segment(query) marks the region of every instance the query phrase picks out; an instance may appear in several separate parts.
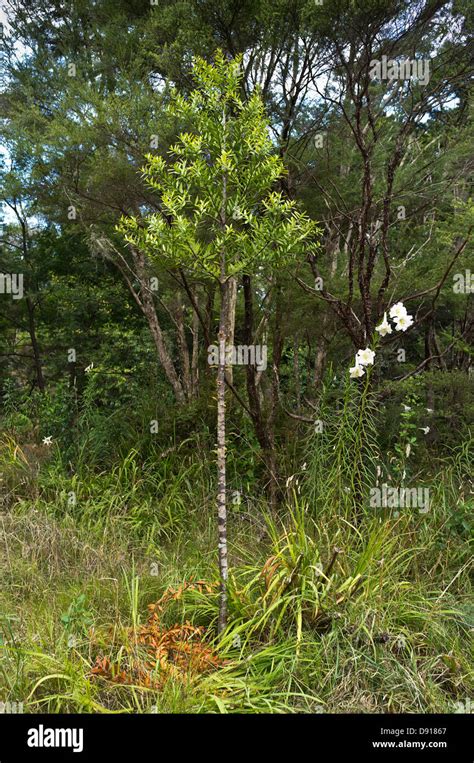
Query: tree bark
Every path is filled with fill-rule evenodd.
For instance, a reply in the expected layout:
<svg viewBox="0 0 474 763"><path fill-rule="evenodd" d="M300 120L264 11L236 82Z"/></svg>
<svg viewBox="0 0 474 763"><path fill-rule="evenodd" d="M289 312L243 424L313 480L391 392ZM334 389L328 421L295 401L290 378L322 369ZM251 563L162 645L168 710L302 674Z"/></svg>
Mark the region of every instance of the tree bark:
<svg viewBox="0 0 474 763"><path fill-rule="evenodd" d="M183 387L174 367L173 362L166 347L162 330L153 304L151 299L145 298L142 301L142 309L148 323L157 351L159 358L164 370L165 374L173 389L177 402L181 403L185 403L185 395Z"/></svg>
<svg viewBox="0 0 474 763"><path fill-rule="evenodd" d="M181 361L181 376L182 384L187 400L191 400L193 395L192 386L190 359L188 346L186 336L186 332L183 307L180 293L178 293L176 299L174 312L177 331L177 340Z"/></svg>
<svg viewBox="0 0 474 763"><path fill-rule="evenodd" d="M301 406L301 384L300 375L299 352L299 338L297 333L295 333L293 343L293 371L295 388L296 402L296 408L299 413Z"/></svg>
<svg viewBox="0 0 474 763"><path fill-rule="evenodd" d="M330 324L330 315L329 310L325 309L320 324L321 326L320 339L316 352L314 368L314 386L317 388L322 382L324 375L329 342L326 335ZM329 226L328 234L325 245L330 264L330 278L333 279L337 271L338 256L340 252L339 239L339 233L336 226ZM351 230L350 228L346 241L348 246Z"/></svg>
<svg viewBox="0 0 474 763"><path fill-rule="evenodd" d="M221 316L218 339L219 347L219 359L217 375L217 456L218 490L217 498L218 510L218 545L219 555L220 589L218 632L220 633L225 629L227 620L227 586L228 570L227 547L227 521L226 498L226 425L225 376L226 333L225 310L221 308ZM225 284L222 284L222 306L224 306Z"/></svg>
<svg viewBox="0 0 474 763"><path fill-rule="evenodd" d="M220 589L218 623L218 633L220 634L225 630L227 622L227 591L228 569L227 544L227 513L226 490L226 402L225 398L226 380L226 345L229 316L228 312L229 304L229 284L226 275L226 253L223 247L220 258L220 315L218 341L219 351L217 378L217 474L218 488L217 495L218 517L218 550L220 581ZM224 169L222 177L222 197L220 219L221 227L225 231L226 221L227 193L227 173ZM223 148L225 151L226 137L226 112L224 107L222 119L223 135Z"/></svg>
<svg viewBox="0 0 474 763"><path fill-rule="evenodd" d="M45 385L42 367L40 351L36 333L35 316L35 306L30 296L26 296L26 302L28 317L28 330L31 342L33 352L36 380L39 390L43 393L45 390ZM22 233L22 248L24 260L27 265L29 260L29 236L27 219L19 212L15 201L13 208L20 225ZM26 291L28 291L30 278L28 276L25 280Z"/></svg>
<svg viewBox="0 0 474 763"><path fill-rule="evenodd" d="M43 393L45 389L45 385L41 361L41 357L36 334L36 330L34 316L34 306L30 297L26 297L26 302L28 314L28 327L33 353L36 379L39 390Z"/></svg>
<svg viewBox="0 0 474 763"><path fill-rule="evenodd" d="M265 419L261 404L257 381L257 375L255 367L250 364L246 366L246 382L250 413L256 436L263 453L268 477L269 495L272 508L276 506L278 490L278 478L276 467L275 445L273 435L273 430ZM245 320L244 329L245 341L247 345L253 344L255 338L253 330L253 306L251 282L250 276L246 274L243 277L244 302L245 306Z"/></svg>
<svg viewBox="0 0 474 763"><path fill-rule="evenodd" d="M234 276L228 279L226 283L225 295L226 303L225 309L226 317L226 324L225 328L226 334L226 345L231 347L234 343L235 319L237 296L237 278ZM229 384L233 385L233 367L231 365L226 368L226 378Z"/></svg>
<svg viewBox="0 0 474 763"><path fill-rule="evenodd" d="M157 351L159 359L163 367L166 376L173 389L177 402L184 403L186 398L182 383L178 376L171 357L166 347L162 330L159 322L154 303L152 293L147 285L146 263L144 254L134 247L131 247L135 268L135 273L140 285L140 298L127 277L126 279L131 291L147 320Z"/></svg>
<svg viewBox="0 0 474 763"><path fill-rule="evenodd" d="M192 344L191 367L192 394L193 398L198 398L199 378L199 314L193 309L192 326ZM195 296L196 300L196 304L198 304L198 299L197 294Z"/></svg>

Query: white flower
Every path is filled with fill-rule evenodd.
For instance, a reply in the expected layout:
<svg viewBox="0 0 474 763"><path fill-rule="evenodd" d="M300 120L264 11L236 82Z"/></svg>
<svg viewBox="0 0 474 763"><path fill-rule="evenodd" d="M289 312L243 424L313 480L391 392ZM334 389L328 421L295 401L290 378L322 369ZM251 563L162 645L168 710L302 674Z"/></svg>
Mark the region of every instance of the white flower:
<svg viewBox="0 0 474 763"><path fill-rule="evenodd" d="M94 367L94 363L92 362L89 366L85 368L85 373L89 373L93 368Z"/></svg>
<svg viewBox="0 0 474 763"><path fill-rule="evenodd" d="M406 314L408 315L397 317L395 327L397 331L406 331L413 323L413 316Z"/></svg>
<svg viewBox="0 0 474 763"><path fill-rule="evenodd" d="M428 408L426 408L427 413L431 414L434 413L434 409Z"/></svg>
<svg viewBox="0 0 474 763"><path fill-rule="evenodd" d="M388 314L384 313L384 317L382 322L380 325L376 327L376 330L382 337L388 334L392 333L392 328L389 323L387 319L387 315Z"/></svg>
<svg viewBox="0 0 474 763"><path fill-rule="evenodd" d="M429 433L430 429L430 427L428 426L424 427L420 427L420 430L424 432L425 435Z"/></svg>
<svg viewBox="0 0 474 763"><path fill-rule="evenodd" d="M52 444L52 436L48 436L43 438L43 444L47 446L51 446Z"/></svg>
<svg viewBox="0 0 474 763"><path fill-rule="evenodd" d="M360 365L358 364L357 359L355 365L355 366L349 369L350 377L353 378L358 378L362 377L365 373L365 372L364 368Z"/></svg>
<svg viewBox="0 0 474 763"><path fill-rule="evenodd" d="M362 350L358 350L356 357L356 365L363 365L361 366L373 365L375 354L376 353L369 348Z"/></svg>
<svg viewBox="0 0 474 763"><path fill-rule="evenodd" d="M402 404L405 411L406 412L410 411L411 409L411 407L404 404Z"/></svg>
<svg viewBox="0 0 474 763"><path fill-rule="evenodd" d="M405 307L402 302L398 302L390 308L389 314L391 318L396 319L407 316L407 311Z"/></svg>

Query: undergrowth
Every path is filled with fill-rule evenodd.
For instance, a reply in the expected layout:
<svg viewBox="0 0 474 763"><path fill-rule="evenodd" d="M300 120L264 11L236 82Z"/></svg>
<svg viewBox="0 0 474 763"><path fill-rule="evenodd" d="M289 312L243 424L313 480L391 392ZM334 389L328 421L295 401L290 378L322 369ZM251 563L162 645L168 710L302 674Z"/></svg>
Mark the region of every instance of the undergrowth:
<svg viewBox="0 0 474 763"><path fill-rule="evenodd" d="M220 639L217 635L218 577L216 565L213 481L206 457L196 448L181 447L159 459L141 460L134 450L108 472L81 467L67 470L58 451L21 446L12 436L4 436L1 453L3 509L0 515L0 640L0 692L4 701L22 702L25 712L252 712L452 712L473 693L470 653L474 615L470 588L472 499L468 442L435 465L431 478L430 512L369 510L353 515L342 482L337 491L336 480L348 470L355 451L340 444L331 428L315 460L289 479L286 504L272 514L264 498L231 506L230 536L229 626ZM338 457L331 471L329 454L333 446ZM353 443L361 442L355 427Z"/></svg>

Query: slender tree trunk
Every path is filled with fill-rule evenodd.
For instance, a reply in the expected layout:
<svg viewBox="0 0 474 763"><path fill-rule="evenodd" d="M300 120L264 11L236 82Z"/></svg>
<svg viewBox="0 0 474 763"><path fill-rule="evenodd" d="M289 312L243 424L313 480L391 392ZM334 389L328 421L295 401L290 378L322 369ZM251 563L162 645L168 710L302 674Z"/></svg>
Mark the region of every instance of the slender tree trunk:
<svg viewBox="0 0 474 763"><path fill-rule="evenodd" d="M173 389L176 399L178 403L184 403L186 399L182 384L176 372L173 362L165 344L164 336L153 305L150 300L144 299L142 304L142 308L148 323L157 351L159 359L163 367L165 374Z"/></svg>
<svg viewBox="0 0 474 763"><path fill-rule="evenodd" d="M34 316L34 307L30 297L26 297L26 302L28 314L28 329L33 351L35 371L37 384L40 391L44 393L45 385L42 368L40 352L36 334L36 330Z"/></svg>
<svg viewBox="0 0 474 763"><path fill-rule="evenodd" d="M198 398L199 376L199 318L198 314L194 309L192 320L192 344L191 367L192 393L193 398ZM196 301L198 304L198 296L196 292Z"/></svg>
<svg viewBox="0 0 474 763"><path fill-rule="evenodd" d="M183 404L186 400L186 395L181 381L177 373L171 356L166 346L164 337L156 311L152 294L147 285L146 265L145 256L136 247L131 247L135 268L135 273L140 285L140 296L138 297L130 282L127 280L131 291L147 320L157 351L159 359L163 367L166 376L173 389L177 402Z"/></svg>
<svg viewBox="0 0 474 763"><path fill-rule="evenodd" d="M329 341L326 335L330 325L330 311L325 308L320 325L321 327L319 344L316 351L314 370L314 386L317 388L322 382L324 375ZM330 261L330 277L333 279L337 271L338 256L340 251L339 244L339 234L337 228L333 227L329 231L326 243L326 251ZM348 246L352 229L350 227L346 240L347 248Z"/></svg>
<svg viewBox="0 0 474 763"><path fill-rule="evenodd" d="M295 333L294 337L293 346L293 371L295 383L296 407L299 413L301 406L301 386L300 375L299 352L299 339L297 334Z"/></svg>
<svg viewBox="0 0 474 763"><path fill-rule="evenodd" d="M181 361L181 368L182 374L181 376L182 384L187 400L192 400L192 387L191 372L189 352L186 336L186 332L184 315L184 311L181 298L181 294L178 293L174 310L177 332L177 340Z"/></svg>
<svg viewBox="0 0 474 763"><path fill-rule="evenodd" d="M178 375L171 356L166 346L165 338L161 327L155 306L153 294L148 285L149 281L146 257L142 251L133 245L129 248L133 262L133 269L129 266L125 259L108 238L103 236L93 239L97 249L102 255L112 260L120 272L130 292L146 319L156 348L159 360L163 368L166 377L173 389L177 402L182 403L186 402L186 394L181 380ZM133 282L136 278L140 287L138 293Z"/></svg>
<svg viewBox="0 0 474 763"><path fill-rule="evenodd" d="M219 634L225 629L227 618L227 585L228 571L227 548L227 519L226 496L226 423L225 378L226 370L225 366L226 340L225 309L221 309L221 316L218 339L219 345L219 359L217 377L217 455L218 489L217 501L218 505L218 538L220 585L220 594L218 628ZM224 308L225 283L222 287L222 308Z"/></svg>
<svg viewBox="0 0 474 763"><path fill-rule="evenodd" d="M226 276L226 253L224 248L221 253L220 272L220 315L218 341L219 347L219 357L217 377L217 467L218 489L217 495L218 513L218 549L220 580L220 591L218 625L218 634L225 630L227 622L227 589L228 569L227 546L227 514L226 491L226 402L225 398L226 378L226 344L229 319L229 285ZM221 227L225 230L226 220L227 192L227 174L224 170L222 180ZM224 141L223 149L225 150L226 111L224 107L222 120L224 131Z"/></svg>
<svg viewBox="0 0 474 763"><path fill-rule="evenodd" d="M36 333L35 316L35 307L31 298L27 295L26 302L28 317L28 330L31 342L33 352L36 380L39 390L43 393L45 389L45 385L42 367L40 351ZM28 264L29 258L29 238L28 225L26 219L22 217L15 206L14 210L21 227L22 233L22 246L23 256L26 264ZM26 287L27 293L29 288L29 277L26 278Z"/></svg>
<svg viewBox="0 0 474 763"><path fill-rule="evenodd" d="M279 369L281 362L283 347L283 339L281 328L283 323L282 319L281 300L281 287L277 286L275 298L275 318L273 328L273 372L271 384L270 401L270 408L267 420L268 435L271 446L269 453L269 466L272 476L270 484L270 500L273 512L277 509L279 493L280 492L278 474L278 468L276 456L275 439L275 422L276 414L279 402Z"/></svg>
<svg viewBox="0 0 474 763"><path fill-rule="evenodd" d="M255 366L249 364L246 368L247 391L250 411L256 436L263 453L268 479L268 483L271 505L275 509L277 499L278 487L278 480L274 438L263 413L257 382L257 375ZM246 345L254 344L253 315L253 306L251 280L250 276L245 274L243 278L245 313L244 334Z"/></svg>
<svg viewBox="0 0 474 763"><path fill-rule="evenodd" d="M227 346L232 346L234 343L235 319L237 296L237 279L234 275L227 280L225 293L226 303L225 314L226 312L226 342ZM229 383L233 385L233 367L231 365L226 368L226 378Z"/></svg>
<svg viewBox="0 0 474 763"><path fill-rule="evenodd" d="M319 386L323 378L324 374L324 370L327 353L327 349L326 344L323 338L321 338L319 345L316 351L315 361L314 368L314 386L317 387Z"/></svg>
<svg viewBox="0 0 474 763"><path fill-rule="evenodd" d="M206 340L213 335L214 317L214 310L216 287L216 283L212 282L206 287L206 300L204 321L205 323L204 329ZM209 340L208 344L210 344Z"/></svg>

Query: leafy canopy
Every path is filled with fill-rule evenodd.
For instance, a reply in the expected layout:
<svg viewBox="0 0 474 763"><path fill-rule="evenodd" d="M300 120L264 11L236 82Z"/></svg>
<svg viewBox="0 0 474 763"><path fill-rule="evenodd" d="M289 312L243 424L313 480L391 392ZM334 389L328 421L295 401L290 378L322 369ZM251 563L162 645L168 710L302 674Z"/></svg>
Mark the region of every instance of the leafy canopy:
<svg viewBox="0 0 474 763"><path fill-rule="evenodd" d="M175 145L171 146L169 163L161 156L148 154L143 172L146 182L159 194L160 212L143 217L122 217L118 228L128 242L142 249L153 259L202 271L216 278L222 278L222 261L226 278L242 272L248 272L266 262L281 263L299 254L309 245L314 245L317 228L304 212L299 211L295 202L284 198L274 187L286 170L271 141L262 99L256 90L245 102L242 97L240 60L227 61L219 51L213 66L200 58L195 58L193 70L197 85L188 98L172 90L168 112L189 126L189 131L181 133Z"/></svg>

